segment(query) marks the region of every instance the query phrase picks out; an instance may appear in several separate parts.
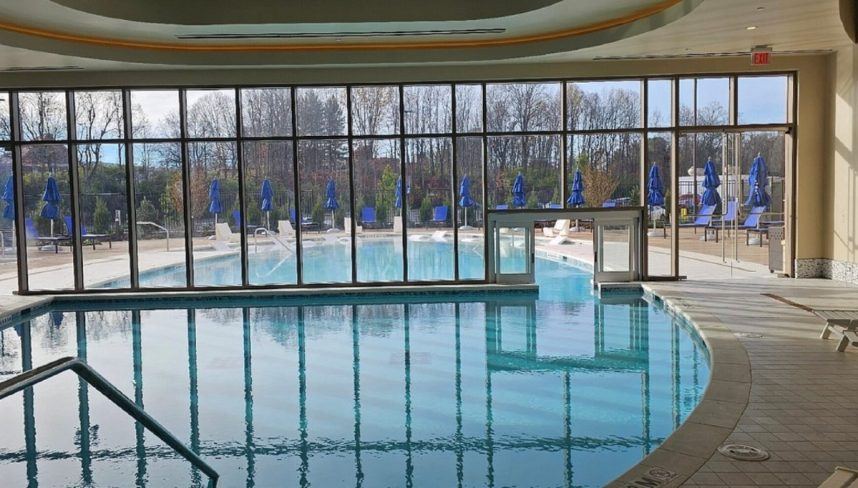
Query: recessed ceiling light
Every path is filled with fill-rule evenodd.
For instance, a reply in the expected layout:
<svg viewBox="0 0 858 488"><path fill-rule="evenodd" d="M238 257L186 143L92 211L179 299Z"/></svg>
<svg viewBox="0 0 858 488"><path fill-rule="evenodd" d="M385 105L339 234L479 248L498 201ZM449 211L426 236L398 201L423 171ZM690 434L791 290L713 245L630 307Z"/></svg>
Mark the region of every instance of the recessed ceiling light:
<svg viewBox="0 0 858 488"><path fill-rule="evenodd" d="M752 31L757 29L757 26L749 26L745 28L747 29L745 30Z"/></svg>

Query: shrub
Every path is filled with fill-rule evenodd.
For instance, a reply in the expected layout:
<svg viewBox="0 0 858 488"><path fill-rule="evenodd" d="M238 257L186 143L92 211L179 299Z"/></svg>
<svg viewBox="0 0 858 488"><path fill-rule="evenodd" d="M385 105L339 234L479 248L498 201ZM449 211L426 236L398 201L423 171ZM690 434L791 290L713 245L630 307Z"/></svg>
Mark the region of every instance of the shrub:
<svg viewBox="0 0 858 488"><path fill-rule="evenodd" d="M93 215L93 224L97 233L108 233L110 229L112 220L111 217L110 212L104 199L100 198L96 199L95 209Z"/></svg>

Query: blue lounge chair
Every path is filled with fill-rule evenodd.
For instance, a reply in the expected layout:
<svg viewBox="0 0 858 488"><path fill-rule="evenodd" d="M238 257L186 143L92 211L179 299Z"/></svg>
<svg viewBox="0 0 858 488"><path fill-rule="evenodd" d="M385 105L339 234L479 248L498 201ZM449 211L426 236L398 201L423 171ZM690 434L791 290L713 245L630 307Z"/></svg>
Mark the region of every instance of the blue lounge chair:
<svg viewBox="0 0 858 488"><path fill-rule="evenodd" d="M783 224L783 221L778 221L762 222L761 219L767 208L762 206L759 207L753 207L744 222L739 226L739 230L746 230L746 245L750 245L750 234L754 233L759 236L759 246L762 247L763 239L764 236L768 237L769 230L769 226Z"/></svg>
<svg viewBox="0 0 858 488"><path fill-rule="evenodd" d="M710 225L717 205L706 205L700 208L700 213L689 215L696 218L692 222L679 224L679 228L693 228L695 235L698 228L708 229ZM704 240L708 240L708 233L704 231Z"/></svg>
<svg viewBox="0 0 858 488"><path fill-rule="evenodd" d="M449 206L444 205L433 207L433 215L432 219L430 223L433 225L444 225L447 223Z"/></svg>
<svg viewBox="0 0 858 488"><path fill-rule="evenodd" d="M704 228L709 226L716 208L716 205L708 205L701 207L700 212L697 214L689 215L695 218L693 222L681 224L678 226L681 228Z"/></svg>
<svg viewBox="0 0 858 488"><path fill-rule="evenodd" d="M88 244L92 246L93 250L95 250L96 245L101 243L106 240L109 244L109 248L112 248L112 241L108 234L92 234L88 232L86 227L82 222L80 226L81 232L81 239L84 244ZM69 239L73 233L72 216L64 216L63 218L67 231Z"/></svg>
<svg viewBox="0 0 858 488"><path fill-rule="evenodd" d="M617 207L617 202L613 200L607 200L603 202L602 207L605 208L613 208Z"/></svg>
<svg viewBox="0 0 858 488"><path fill-rule="evenodd" d="M737 220L738 208L738 202L735 200L729 200L727 204L726 212L719 218L712 218L707 228L707 236L710 231L715 234L715 243L719 242L719 235L722 225L726 227L728 231ZM703 240L707 240L706 236Z"/></svg>
<svg viewBox="0 0 858 488"><path fill-rule="evenodd" d="M31 218L27 217L25 219L25 235L28 240L35 241L37 246L45 244L54 246L55 253L58 253L58 249L60 245L70 245L71 239L69 235L47 236L40 236Z"/></svg>
<svg viewBox="0 0 858 488"><path fill-rule="evenodd" d="M557 203L548 203L547 205L546 203L546 208L553 209L562 209L563 207L561 204Z"/></svg>
<svg viewBox="0 0 858 488"><path fill-rule="evenodd" d="M376 210L374 207L363 207L361 211L361 225L365 228L372 227L377 225L377 221Z"/></svg>
<svg viewBox="0 0 858 488"><path fill-rule="evenodd" d="M496 206L496 210L508 210L508 204L499 204L497 205Z"/></svg>

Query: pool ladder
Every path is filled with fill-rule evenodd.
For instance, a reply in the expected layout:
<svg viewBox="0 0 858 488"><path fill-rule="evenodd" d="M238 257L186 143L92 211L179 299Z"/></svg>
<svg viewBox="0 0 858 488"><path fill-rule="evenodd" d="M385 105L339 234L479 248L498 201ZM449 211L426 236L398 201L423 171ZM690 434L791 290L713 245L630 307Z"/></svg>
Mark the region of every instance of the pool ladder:
<svg viewBox="0 0 858 488"><path fill-rule="evenodd" d="M64 357L20 374L8 380L0 382L0 400L46 380L67 370L71 370L141 424L208 476L210 480L209 487L216 487L219 475L213 468L147 413L91 367L84 361L75 357Z"/></svg>

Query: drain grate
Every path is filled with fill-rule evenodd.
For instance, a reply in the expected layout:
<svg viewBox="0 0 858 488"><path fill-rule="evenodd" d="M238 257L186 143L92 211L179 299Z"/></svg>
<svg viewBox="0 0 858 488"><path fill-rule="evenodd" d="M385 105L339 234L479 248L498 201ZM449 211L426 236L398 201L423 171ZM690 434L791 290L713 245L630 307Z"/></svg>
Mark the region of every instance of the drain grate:
<svg viewBox="0 0 858 488"><path fill-rule="evenodd" d="M725 456L735 460L746 461L764 461L770 457L769 453L759 448L751 446L738 444L727 444L718 448L718 451Z"/></svg>

